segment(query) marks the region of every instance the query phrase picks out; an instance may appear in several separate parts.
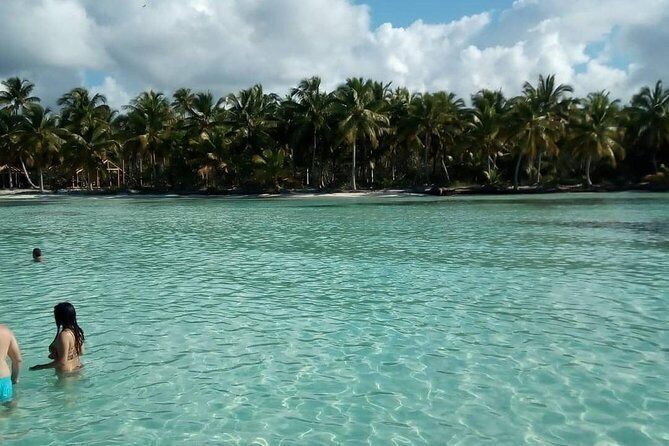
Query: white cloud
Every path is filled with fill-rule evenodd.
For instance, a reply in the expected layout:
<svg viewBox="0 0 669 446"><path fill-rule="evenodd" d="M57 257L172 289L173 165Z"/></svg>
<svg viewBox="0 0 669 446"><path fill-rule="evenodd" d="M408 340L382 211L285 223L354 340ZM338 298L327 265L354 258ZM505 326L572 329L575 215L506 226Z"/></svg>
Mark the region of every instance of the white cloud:
<svg viewBox="0 0 669 446"><path fill-rule="evenodd" d="M0 69L24 69L36 66L66 68L102 68L108 60L102 43L95 38L96 24L88 15L82 4L72 0L46 0L40 1L30 0L22 1L11 0L3 1L0 7L0 15L3 19L0 29L0 40L3 44L1 55Z"/></svg>
<svg viewBox="0 0 669 446"><path fill-rule="evenodd" d="M586 92L592 92L604 90L616 92L620 92L629 89L628 81L629 73L633 70L627 71L604 65L594 59L588 63L585 71L576 75L574 79L574 83L579 86L581 91ZM626 96L628 98L632 94L631 90Z"/></svg>
<svg viewBox="0 0 669 446"><path fill-rule="evenodd" d="M498 14L485 12L445 24L429 24L419 21L403 29L387 23L373 30L368 7L353 4L348 0L149 0L144 8L144 0L3 0L0 4L0 17L7 18L0 29L0 78L18 74L33 79L47 102L84 81L86 69L104 73L105 80L93 89L104 92L115 107L143 89L156 88L169 93L180 86L211 90L220 96L260 81L271 91L284 93L302 78L319 74L330 89L350 76L368 76L421 90L448 89L466 97L480 88L502 88L508 95L518 93L524 80L534 80L540 73L556 73L559 81L573 83L579 95L606 87L625 99L643 83L651 83L669 71L669 49L657 43L669 40L669 0L517 0L511 8Z"/></svg>
<svg viewBox="0 0 669 446"><path fill-rule="evenodd" d="M123 89L123 87L112 77L106 76L102 84L89 87L94 94L100 93L106 97L108 105L116 109L121 109L123 106L128 104L131 98L131 95Z"/></svg>

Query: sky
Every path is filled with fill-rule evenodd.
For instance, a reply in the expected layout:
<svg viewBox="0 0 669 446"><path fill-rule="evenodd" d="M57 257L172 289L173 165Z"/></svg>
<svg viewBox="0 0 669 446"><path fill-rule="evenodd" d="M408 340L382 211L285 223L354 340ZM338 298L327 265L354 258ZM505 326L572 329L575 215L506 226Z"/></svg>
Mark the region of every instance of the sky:
<svg viewBox="0 0 669 446"><path fill-rule="evenodd" d="M406 27L417 20L435 24L446 23L459 19L465 16L480 13L484 11L500 11L510 8L513 4L513 0L356 0L355 4L367 4L371 9L372 26L379 26L385 23L391 23L396 26Z"/></svg>
<svg viewBox="0 0 669 446"><path fill-rule="evenodd" d="M111 105L119 108L142 90L153 89L170 94L179 87L210 91L220 97L261 82L267 91L284 94L303 78L319 75L325 87L331 90L351 76L369 77L419 91L448 90L466 98L482 88L502 89L508 97L519 93L525 80L535 82L540 74L555 74L559 82L572 84L577 95L605 89L625 101L642 86L652 84L669 72L669 0L243 0L0 0L0 17L4 18L0 33L0 79L19 75L36 83L36 93L48 104L54 104L59 95L79 85L106 95Z"/></svg>

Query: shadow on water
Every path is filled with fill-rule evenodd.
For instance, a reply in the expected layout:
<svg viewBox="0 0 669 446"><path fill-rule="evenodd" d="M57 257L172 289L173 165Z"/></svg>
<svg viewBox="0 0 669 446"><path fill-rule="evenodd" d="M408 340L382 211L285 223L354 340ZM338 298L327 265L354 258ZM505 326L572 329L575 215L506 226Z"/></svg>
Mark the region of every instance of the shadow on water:
<svg viewBox="0 0 669 446"><path fill-rule="evenodd" d="M36 200L23 199L19 200L0 200L0 208L23 207L27 207L39 205L40 206L45 206L57 204L62 204L56 201L48 201L36 199Z"/></svg>
<svg viewBox="0 0 669 446"><path fill-rule="evenodd" d="M642 202L658 202L658 195L638 196L617 196L607 195L598 197L572 195L566 196L553 196L511 197L507 196L487 197L483 198L475 196L445 197L432 197L428 196L420 197L411 196L403 197L366 197L344 198L324 197L313 203L286 204L286 200L279 199L261 200L267 202L271 201L280 202L286 207L307 209L316 208L378 207L413 206L451 206L512 205L518 205L539 208L579 207L589 207L599 205L613 205L638 204ZM331 200L331 202L322 202Z"/></svg>
<svg viewBox="0 0 669 446"><path fill-rule="evenodd" d="M562 228L585 229L609 229L623 231L631 231L641 233L648 233L656 235L664 235L669 236L669 220L663 221L637 222L605 221L557 221L553 220L543 221L538 221L534 220L528 221L524 221L520 220L513 223L524 226L548 227L549 226Z"/></svg>

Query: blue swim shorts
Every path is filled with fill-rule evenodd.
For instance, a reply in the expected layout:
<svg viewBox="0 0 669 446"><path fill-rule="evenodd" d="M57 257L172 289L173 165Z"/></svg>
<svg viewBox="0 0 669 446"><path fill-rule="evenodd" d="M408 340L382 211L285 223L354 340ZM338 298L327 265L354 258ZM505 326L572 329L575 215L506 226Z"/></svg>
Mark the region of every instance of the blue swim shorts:
<svg viewBox="0 0 669 446"><path fill-rule="evenodd" d="M0 404L11 402L13 398L13 387L10 376L4 378L0 378Z"/></svg>

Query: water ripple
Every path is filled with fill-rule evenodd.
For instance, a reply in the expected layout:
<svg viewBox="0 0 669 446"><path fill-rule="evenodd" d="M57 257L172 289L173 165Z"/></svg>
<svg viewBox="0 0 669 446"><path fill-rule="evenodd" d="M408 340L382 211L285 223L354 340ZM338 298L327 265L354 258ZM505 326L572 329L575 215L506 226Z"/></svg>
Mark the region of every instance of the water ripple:
<svg viewBox="0 0 669 446"><path fill-rule="evenodd" d="M0 299L4 322L12 326L22 345L27 366L44 361L55 330L50 311L55 302L67 299L75 303L88 339L83 375L58 381L51 373L26 372L18 389L19 408L0 412L1 444L228 444L517 445L666 444L669 440L669 343L668 315L669 197L665 194L625 194L513 197L260 200L119 197L96 200L64 197L0 200ZM32 264L29 251L37 245L45 252L45 263Z"/></svg>

